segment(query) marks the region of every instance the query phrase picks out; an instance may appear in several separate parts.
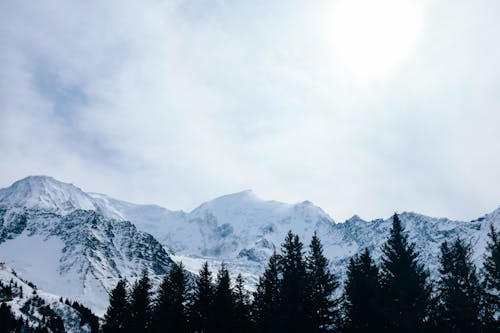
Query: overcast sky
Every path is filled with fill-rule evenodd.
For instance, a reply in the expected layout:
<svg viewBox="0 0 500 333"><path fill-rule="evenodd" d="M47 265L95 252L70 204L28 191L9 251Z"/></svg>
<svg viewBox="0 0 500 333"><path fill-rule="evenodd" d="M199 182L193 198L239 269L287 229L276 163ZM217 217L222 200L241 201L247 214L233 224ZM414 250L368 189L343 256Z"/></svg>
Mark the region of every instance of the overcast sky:
<svg viewBox="0 0 500 333"><path fill-rule="evenodd" d="M260 198L292 202L311 200L340 222L356 213L366 219L388 216L395 211L411 210L434 216L470 219L496 209L500 203L500 25L498 0L450 0L224 1L192 0L160 1L5 1L0 1L0 188L30 174L46 174L78 186L87 191L99 192L133 202L159 204L168 208L188 210L219 195L252 188Z"/></svg>

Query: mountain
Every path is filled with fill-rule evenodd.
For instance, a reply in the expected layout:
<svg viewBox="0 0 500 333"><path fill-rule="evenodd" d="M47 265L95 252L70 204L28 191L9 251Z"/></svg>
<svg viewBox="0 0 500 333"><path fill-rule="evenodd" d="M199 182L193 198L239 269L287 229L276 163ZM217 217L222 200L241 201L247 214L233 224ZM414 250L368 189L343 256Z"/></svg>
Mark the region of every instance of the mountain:
<svg viewBox="0 0 500 333"><path fill-rule="evenodd" d="M73 185L62 183L48 177L28 177L0 191L0 260L13 268L24 278L34 282L47 292L76 300L102 314L107 307L108 293L122 276L132 280L146 270L152 275L161 275L166 273L174 263L163 247L153 236L138 230L131 222L119 219L109 218L109 209L104 215L100 206L94 204L91 197Z"/></svg>
<svg viewBox="0 0 500 333"><path fill-rule="evenodd" d="M92 333L92 324L95 324L97 318L89 314L89 309L79 306L68 300L63 301L61 297L42 290L38 289L36 285L20 277L14 270L2 263L0 266L0 301L8 306L16 318L20 318L32 327L46 327L54 331L55 327L59 324L64 326L64 331L70 333ZM48 318L52 319L49 321L44 321Z"/></svg>
<svg viewBox="0 0 500 333"><path fill-rule="evenodd" d="M316 230L322 235L329 235L334 229L335 222L320 208L307 201L296 204L288 204L275 201L265 201L260 199L250 190L240 192L226 195L205 203L188 213L180 211L173 211L156 206L146 205L137 205L114 199L101 194L89 193L95 203L105 215L118 214L124 219L132 221L139 229L152 235L161 242L177 261L182 261L191 272L197 272L206 259L215 271L223 261L234 274L241 273L251 285L255 284L267 260L274 250L278 251L285 234L291 229L308 240ZM105 213L104 206L110 211Z"/></svg>
<svg viewBox="0 0 500 333"><path fill-rule="evenodd" d="M20 207L30 209L42 210L62 215L68 214L77 209L84 210L96 210L99 208L94 205L91 198L79 188L71 184L60 182L51 177L43 176L30 176L12 184L9 188L0 189L0 205L7 207Z"/></svg>
<svg viewBox="0 0 500 333"><path fill-rule="evenodd" d="M223 196L202 204L191 212L175 211L153 205L139 205L115 199L103 194L87 193L73 185L60 182L50 177L34 176L18 181L8 188L0 190L0 261L4 261L49 292L78 300L102 313L103 298L107 300L106 294L120 276L130 277L137 276L145 266L152 274L163 274L176 261L182 261L189 270L196 273L206 259L215 271L223 261L234 275L241 272L251 289L266 265L269 255L279 247L289 229L298 234L307 247L313 232L317 232L323 242L326 255L331 259L332 267L340 276L344 276L347 259L365 247L370 248L377 259L380 255L380 247L386 241L391 224L391 218L366 221L357 216L338 224L320 208L308 201L292 204L263 200L249 190ZM410 237L421 254L421 259L434 275L437 271L439 246L443 240L461 237L471 242L477 264L481 263L486 243L488 228L491 223L500 228L500 208L474 221L455 221L444 218L435 218L411 212L402 212L400 217Z"/></svg>
<svg viewBox="0 0 500 333"><path fill-rule="evenodd" d="M342 223L337 223L320 208L307 201L295 204L288 204L275 201L266 201L259 198L252 191L248 190L216 198L201 205L189 213L171 211L155 206L136 205L107 198L107 206L125 216L140 229L151 234L173 253L173 258L184 263L192 272L197 272L206 259L215 271L223 261L234 274L241 273L252 286L257 280L258 276L263 270L269 256L274 250L278 251L286 233L290 230L299 235L306 246L315 230L324 244L325 253L332 260L332 268L341 276L345 274L345 268L350 257L367 246L376 258L380 257L382 244L386 241L391 224L391 218L366 221L356 215ZM472 243L476 264L480 266L486 245L488 228L491 223L500 229L500 207L494 211L473 221L456 221L445 218L435 218L412 212L401 212L399 216L409 235L411 241L415 243L423 261L433 275L437 274L439 247L444 240L461 237ZM129 212L134 211L133 217Z"/></svg>
<svg viewBox="0 0 500 333"><path fill-rule="evenodd" d="M381 247L387 239L392 221L391 217L367 222L356 215L342 223L337 223L320 208L307 201L295 204L287 204L274 201L261 200L250 190L214 199L185 214L182 219L165 219L159 224L165 229L147 230L175 253L174 258L178 261L183 261L186 266L193 271L197 271L204 260L208 260L215 270L223 261L234 275L240 272L252 286L255 282L267 263L268 257L274 250L278 251L288 230L298 234L305 245L306 250L312 235L316 230L324 245L325 254L331 261L333 271L344 277L348 259L365 247L369 248L377 260L381 255ZM416 243L416 247L424 264L429 268L433 277L437 274L439 247L443 241L460 237L470 242L473 248L476 265L481 265L486 244L489 225L493 224L500 229L500 208L491 213L472 221L456 221L445 218L435 218L411 212L403 212L399 214L401 220L411 241Z"/></svg>

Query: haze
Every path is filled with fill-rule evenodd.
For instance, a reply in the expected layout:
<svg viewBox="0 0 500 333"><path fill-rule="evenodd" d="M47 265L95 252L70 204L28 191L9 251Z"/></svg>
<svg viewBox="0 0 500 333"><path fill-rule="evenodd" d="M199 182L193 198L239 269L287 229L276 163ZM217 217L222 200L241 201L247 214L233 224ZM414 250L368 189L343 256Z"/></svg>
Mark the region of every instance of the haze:
<svg viewBox="0 0 500 333"><path fill-rule="evenodd" d="M251 188L262 198L291 202L311 200L340 222L356 213L366 219L386 217L397 211L416 211L428 215L470 220L495 209L500 204L500 144L498 128L500 121L500 57L498 1L395 0L279 1L59 1L25 2L5 0L0 3L0 188L30 174L45 174L76 185L87 191L99 192L133 202L159 204L168 208L189 210L212 197Z"/></svg>

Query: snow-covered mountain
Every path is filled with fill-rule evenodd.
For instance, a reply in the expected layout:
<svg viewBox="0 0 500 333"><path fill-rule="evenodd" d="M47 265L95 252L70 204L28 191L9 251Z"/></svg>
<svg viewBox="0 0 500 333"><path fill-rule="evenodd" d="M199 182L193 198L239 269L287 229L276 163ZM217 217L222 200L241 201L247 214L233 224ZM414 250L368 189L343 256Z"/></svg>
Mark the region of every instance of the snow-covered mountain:
<svg viewBox="0 0 500 333"><path fill-rule="evenodd" d="M355 216L343 223L337 223L320 208L307 201L293 204L261 200L250 190L220 197L205 203L190 212L174 211L153 205L138 205L114 199L102 194L86 193L73 185L62 183L50 177L36 176L23 179L0 191L0 261L5 261L48 291L76 299L96 309L98 301L113 286L119 276L138 275L143 267L147 267L152 273L161 274L172 264L168 254L176 261L181 261L194 273L206 259L215 270L221 262L225 262L233 274L242 273L251 287L263 270L271 253L279 247L289 229L298 234L307 245L313 233L318 232L335 271L342 275L348 259L364 247L370 248L376 257L380 256L380 247L386 240L391 224L391 219L367 221ZM435 273L440 244L443 240L461 237L470 241L474 248L476 261L480 264L485 247L489 223L500 229L500 208L472 222L454 221L443 218L434 218L414 213L401 213L400 217L410 237L416 244L424 263ZM74 288L76 293L67 293ZM65 284L72 287L60 287Z"/></svg>
<svg viewBox="0 0 500 333"><path fill-rule="evenodd" d="M108 298L108 292L122 276L131 279L140 275L144 269L153 275L161 275L168 271L174 263L160 243L152 236L139 230L129 221L108 218L103 215L100 207L94 204L91 197L72 185L61 183L49 177L29 177L15 183L10 187L0 191L0 262L4 262L17 271L22 277L35 283L48 292L78 301L100 313L106 309Z"/></svg>
<svg viewBox="0 0 500 333"><path fill-rule="evenodd" d="M250 284L256 282L258 276L263 270L269 256L275 249L279 251L280 245L289 229L297 233L307 245L314 231L318 233L324 245L327 256L331 259L333 269L339 274L343 276L348 259L365 247L369 248L377 259L381 255L380 248L387 238L391 223L391 218L366 221L356 215L342 223L335 223L333 219L320 208L307 201L295 204L289 204L273 201L266 201L259 198L251 190L223 196L205 203L188 213L171 211L155 206L136 205L119 201L100 195L101 198L106 198L106 205L131 221L140 229L151 234L173 253L174 259L182 262L195 273L204 261L208 260L214 270L224 261L233 274L242 273ZM500 207L491 213L472 221L455 221L445 218L435 218L411 212L404 212L399 215L411 239L415 243L423 261L433 274L437 273L439 246L444 240L461 237L472 243L476 263L480 266L486 245L488 229L491 223L500 229Z"/></svg>
<svg viewBox="0 0 500 333"><path fill-rule="evenodd" d="M70 333L92 333L91 322L88 317L88 312L84 314L81 307L71 306L75 303L68 300L63 300L60 296L52 294L37 288L35 284L22 278L12 269L3 263L0 263L0 301L8 305L11 311L16 317L21 319L32 327L45 327L60 324L64 325L64 331ZM51 318L51 322L47 323L46 318ZM54 320L56 317L59 321Z"/></svg>

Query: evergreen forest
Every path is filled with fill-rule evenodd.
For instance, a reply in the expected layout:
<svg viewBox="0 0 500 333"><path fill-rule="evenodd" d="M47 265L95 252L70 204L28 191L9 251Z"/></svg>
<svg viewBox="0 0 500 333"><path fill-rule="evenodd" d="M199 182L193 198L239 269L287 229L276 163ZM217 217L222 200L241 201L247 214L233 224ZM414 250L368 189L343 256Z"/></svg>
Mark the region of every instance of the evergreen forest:
<svg viewBox="0 0 500 333"><path fill-rule="evenodd" d="M328 260L323 253L323 247L318 235L314 234L307 248L291 230L281 245L280 252L272 254L254 292L249 292L241 275L232 279L226 266L222 265L216 273L211 272L206 262L196 277L186 271L181 263L168 273L155 291L146 272L135 284L128 286L125 280L120 281L110 295L110 302L101 329L103 333L162 332L244 333L299 332L338 332L353 333L380 332L403 333L477 333L500 332L500 241L498 231L490 225L489 240L482 267L476 267L472 259L472 252L467 240L456 238L441 243L439 258L440 265L438 278L432 281L428 270L421 262L414 244L410 242L398 215L394 214L389 236L382 248L382 257L378 262L373 259L369 249L365 249L348 260L344 284L332 271Z"/></svg>

